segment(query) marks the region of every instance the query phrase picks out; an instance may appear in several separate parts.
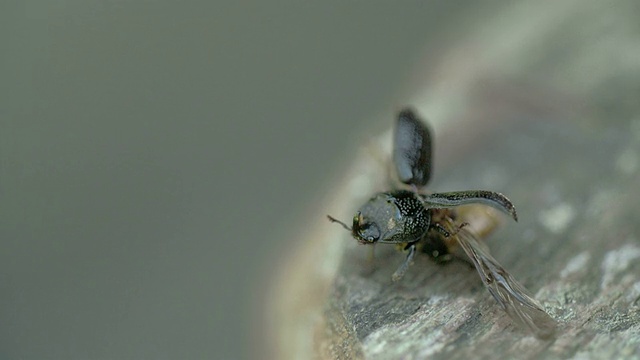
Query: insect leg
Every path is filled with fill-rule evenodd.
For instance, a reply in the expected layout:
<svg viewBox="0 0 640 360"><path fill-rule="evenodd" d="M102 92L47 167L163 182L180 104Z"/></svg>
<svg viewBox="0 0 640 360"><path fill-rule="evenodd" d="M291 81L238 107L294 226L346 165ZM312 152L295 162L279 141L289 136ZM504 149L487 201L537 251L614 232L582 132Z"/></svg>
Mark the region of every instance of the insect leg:
<svg viewBox="0 0 640 360"><path fill-rule="evenodd" d="M409 266L412 262L416 251L416 244L414 243L408 246L409 253L404 261L394 273L392 276L392 281L396 282L402 278L406 272Z"/></svg>
<svg viewBox="0 0 640 360"><path fill-rule="evenodd" d="M462 228L468 225L468 223L455 224L450 218L446 218L446 221L439 223L441 222L432 223L430 228L442 236L442 241L446 247L448 254L450 260L452 255L453 256L469 264L473 267L474 266L466 254L459 245L456 236Z"/></svg>

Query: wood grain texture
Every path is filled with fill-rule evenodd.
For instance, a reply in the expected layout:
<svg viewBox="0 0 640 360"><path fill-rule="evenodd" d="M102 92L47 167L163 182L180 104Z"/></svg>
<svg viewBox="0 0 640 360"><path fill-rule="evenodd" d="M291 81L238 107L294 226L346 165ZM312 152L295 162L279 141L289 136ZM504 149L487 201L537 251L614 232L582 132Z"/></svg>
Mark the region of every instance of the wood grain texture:
<svg viewBox="0 0 640 360"><path fill-rule="evenodd" d="M552 341L539 341L513 325L484 288L474 269L463 262L436 264L426 256L418 257L402 281L393 284L389 277L404 257L391 247L378 246L375 270L369 271L366 247L349 245L327 299L325 318L330 321L340 318L351 331L348 336L329 327L324 341L331 343L353 337L353 346L367 358L423 358L430 355L446 358L491 358L499 355L510 358L559 358L598 353L597 357L624 358L638 354L640 341L640 254L639 227L634 219L640 208L635 189L640 180L639 174L623 175L617 170L615 157L633 142L640 146L640 141L620 132L610 141L603 140L598 133L589 134L554 123L522 123L506 137L491 138L493 146L471 153L456 165L437 187L449 189L451 183L466 189L492 169L509 174L502 189L519 203L520 223L508 223L487 241L495 257L541 301L560 326L557 338ZM511 153L514 159L506 164L500 154ZM544 138L544 143L526 140ZM523 161L527 154L537 154ZM336 354L325 354L328 359Z"/></svg>
<svg viewBox="0 0 640 360"><path fill-rule="evenodd" d="M629 0L611 8L592 1L554 6L549 2L527 2L506 9L461 37L437 63L428 67L422 78L425 85L406 101L432 122L435 131L433 181L427 189L438 192L484 188L505 193L517 207L520 222L508 222L486 241L494 257L533 293L560 325L556 338L541 342L514 326L483 286L474 269L462 261L438 265L425 256L418 256L402 281L392 284L391 275L405 256L391 247L377 246L375 266L369 265L367 248L357 245L342 228L320 220L279 278L280 292L272 298L274 329L286 329L309 342L288 344L281 335L275 354L280 358L466 359L521 358L640 358L640 115L640 30L633 14L639 7ZM354 160L352 171L326 207L327 212L345 221L374 192L386 189L386 169L365 149ZM381 136L382 149L389 149L390 135ZM390 126L395 114L388 114Z"/></svg>

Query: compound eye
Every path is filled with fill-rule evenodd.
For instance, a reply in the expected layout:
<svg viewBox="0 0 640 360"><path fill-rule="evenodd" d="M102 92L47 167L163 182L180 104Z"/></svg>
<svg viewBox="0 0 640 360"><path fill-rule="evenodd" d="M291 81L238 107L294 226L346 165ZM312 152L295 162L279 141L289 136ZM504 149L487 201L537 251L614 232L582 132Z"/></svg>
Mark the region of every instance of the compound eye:
<svg viewBox="0 0 640 360"><path fill-rule="evenodd" d="M380 232L376 224L370 223L368 224L364 224L361 228L359 232L362 239L367 241L368 242L374 242L379 240L380 236Z"/></svg>
<svg viewBox="0 0 640 360"><path fill-rule="evenodd" d="M381 232L376 223L368 222L361 214L357 214L354 220L354 224L353 229L359 239L365 242L373 243L380 239Z"/></svg>
<svg viewBox="0 0 640 360"><path fill-rule="evenodd" d="M380 230L375 222L371 222L363 216L361 212L357 212L353 219L352 236L362 244L368 244L373 243L380 240Z"/></svg>

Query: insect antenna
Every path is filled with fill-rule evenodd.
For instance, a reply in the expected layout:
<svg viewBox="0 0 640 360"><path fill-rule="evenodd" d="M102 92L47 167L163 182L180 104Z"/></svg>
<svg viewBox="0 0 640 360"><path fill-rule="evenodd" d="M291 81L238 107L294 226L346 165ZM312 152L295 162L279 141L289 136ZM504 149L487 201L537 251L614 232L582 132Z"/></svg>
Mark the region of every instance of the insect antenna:
<svg viewBox="0 0 640 360"><path fill-rule="evenodd" d="M337 219L336 219L329 215L327 215L327 218L333 223L337 223L341 225L342 225L342 227L351 232L352 230L352 228L347 225L343 222Z"/></svg>

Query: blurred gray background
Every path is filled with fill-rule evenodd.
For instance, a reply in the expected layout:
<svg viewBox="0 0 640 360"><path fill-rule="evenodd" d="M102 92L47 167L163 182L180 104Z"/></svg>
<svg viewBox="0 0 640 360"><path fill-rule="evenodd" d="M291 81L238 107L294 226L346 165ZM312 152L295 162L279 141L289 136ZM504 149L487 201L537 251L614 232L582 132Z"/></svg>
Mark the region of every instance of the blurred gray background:
<svg viewBox="0 0 640 360"><path fill-rule="evenodd" d="M3 1L0 10L2 38L0 128L0 358L42 359L246 358L257 344L248 334L255 334L260 301L267 278L287 251L286 238L317 210L314 206L331 192L331 183L345 168L351 148L387 125L391 118L376 118L405 104L399 94L420 60L438 52L466 19L492 12L463 1L406 2L378 1L225 2L217 1Z"/></svg>

